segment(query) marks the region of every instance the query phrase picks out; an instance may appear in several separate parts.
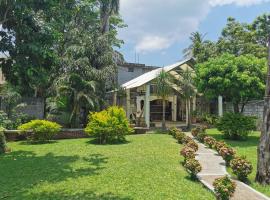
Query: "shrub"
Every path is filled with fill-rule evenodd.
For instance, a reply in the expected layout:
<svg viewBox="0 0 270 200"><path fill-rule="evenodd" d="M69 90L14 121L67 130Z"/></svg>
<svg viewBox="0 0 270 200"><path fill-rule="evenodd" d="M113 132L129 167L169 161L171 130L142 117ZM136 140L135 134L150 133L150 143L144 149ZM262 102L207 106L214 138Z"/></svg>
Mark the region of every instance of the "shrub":
<svg viewBox="0 0 270 200"><path fill-rule="evenodd" d="M234 149L233 149L230 147L222 147L221 149L220 147L219 153L226 162L227 165L229 165L231 160L234 158L235 153Z"/></svg>
<svg viewBox="0 0 270 200"><path fill-rule="evenodd" d="M188 142L193 141L191 137L187 136L185 136L182 140L183 145L184 144L187 144Z"/></svg>
<svg viewBox="0 0 270 200"><path fill-rule="evenodd" d="M198 144L194 141L192 140L190 141L185 145L193 149L195 150L193 151L198 151Z"/></svg>
<svg viewBox="0 0 270 200"><path fill-rule="evenodd" d="M213 137L207 136L204 138L204 142L208 147L213 148L215 146L216 142L216 141Z"/></svg>
<svg viewBox="0 0 270 200"><path fill-rule="evenodd" d="M221 117L217 124L217 128L223 133L225 138L234 139L236 140L241 139L247 139L248 134L253 130L257 129L256 128L256 120L254 117L246 116L243 115L239 113L225 113L223 117Z"/></svg>
<svg viewBox="0 0 270 200"><path fill-rule="evenodd" d="M215 146L216 151L219 152L219 150L223 147L228 147L228 145L223 141L216 141Z"/></svg>
<svg viewBox="0 0 270 200"><path fill-rule="evenodd" d="M199 127L195 127L197 128L193 128L191 131L191 135L192 133L193 137L195 137L199 134L200 130L200 128Z"/></svg>
<svg viewBox="0 0 270 200"><path fill-rule="evenodd" d="M6 129L16 129L16 128L24 123L29 122L32 118L29 116L25 114L18 112L17 113L13 112L12 113L10 118L8 118L8 116L4 111L0 110L0 127L2 127Z"/></svg>
<svg viewBox="0 0 270 200"><path fill-rule="evenodd" d="M204 133L202 132L198 134L197 137L198 141L202 142L203 144L204 140L204 139L207 135Z"/></svg>
<svg viewBox="0 0 270 200"><path fill-rule="evenodd" d="M181 132L182 131L177 131L175 137L178 142L178 143L182 144L183 143L183 139L186 137L185 133Z"/></svg>
<svg viewBox="0 0 270 200"><path fill-rule="evenodd" d="M181 155L185 158L185 162L187 159L194 158L195 158L195 150L187 146L184 146L180 152L180 156Z"/></svg>
<svg viewBox="0 0 270 200"><path fill-rule="evenodd" d="M168 134L174 136L172 137L176 137L176 133L181 131L181 130L175 127L173 127L169 129Z"/></svg>
<svg viewBox="0 0 270 200"><path fill-rule="evenodd" d="M237 175L238 179L241 181L245 182L247 180L247 176L251 173L252 173L252 168L253 170L252 164L248 161L247 161L245 157L235 157L237 158L232 159L230 163L230 165L234 174Z"/></svg>
<svg viewBox="0 0 270 200"><path fill-rule="evenodd" d="M201 125L199 128L199 132L201 132L205 133L205 132L208 127L205 125Z"/></svg>
<svg viewBox="0 0 270 200"><path fill-rule="evenodd" d="M6 139L4 133L4 128L0 127L0 154L4 153L8 151L8 148L6 143Z"/></svg>
<svg viewBox="0 0 270 200"><path fill-rule="evenodd" d="M53 135L54 136L61 130L61 126L58 124L57 123L45 120L31 120L30 122L23 124L18 127L18 129L22 131L23 133L28 132L27 137L29 140L38 141L47 141L53 139Z"/></svg>
<svg viewBox="0 0 270 200"><path fill-rule="evenodd" d="M223 177L219 178L218 178L213 182L214 190L217 196L217 199L222 200L229 200L233 195L235 191L236 187L236 183L231 180L228 176Z"/></svg>
<svg viewBox="0 0 270 200"><path fill-rule="evenodd" d="M188 158L184 164L184 166L191 175L191 177L195 178L194 177L202 170L202 168L199 162L193 158L189 159Z"/></svg>
<svg viewBox="0 0 270 200"><path fill-rule="evenodd" d="M109 107L109 108L100 112L96 112L90 113L89 118L89 124L88 122L86 129L85 127L85 132L99 140L99 142L104 144L110 142L120 142L125 140L125 135L133 133L133 129L129 127L129 122L126 116L124 109L116 106L112 106L114 107Z"/></svg>

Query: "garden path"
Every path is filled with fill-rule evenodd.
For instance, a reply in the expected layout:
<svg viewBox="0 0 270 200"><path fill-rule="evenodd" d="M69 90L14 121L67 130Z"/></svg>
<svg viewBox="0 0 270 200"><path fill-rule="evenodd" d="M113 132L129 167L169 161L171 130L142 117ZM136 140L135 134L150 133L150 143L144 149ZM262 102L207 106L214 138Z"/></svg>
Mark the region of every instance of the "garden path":
<svg viewBox="0 0 270 200"><path fill-rule="evenodd" d="M229 175L227 171L226 172L226 167L225 162L222 157L217 154L218 153L213 150L208 148L203 144L195 140L198 143L199 147L198 151L196 153L196 158L200 163L202 167L202 171L201 172L197 174L198 179L208 188L213 191L214 191L213 184L214 180L225 175ZM237 180L233 180L236 182L236 190L233 197L232 196L232 200L270 200L270 198L267 197L263 194L255 190L249 186ZM193 136L189 133L187 133L187 135L193 138Z"/></svg>

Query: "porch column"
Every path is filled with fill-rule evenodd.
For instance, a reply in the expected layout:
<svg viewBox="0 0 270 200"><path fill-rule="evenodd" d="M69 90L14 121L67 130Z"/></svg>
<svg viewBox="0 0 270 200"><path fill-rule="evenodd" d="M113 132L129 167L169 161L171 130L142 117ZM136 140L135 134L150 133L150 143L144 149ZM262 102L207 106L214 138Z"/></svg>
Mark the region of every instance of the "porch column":
<svg viewBox="0 0 270 200"><path fill-rule="evenodd" d="M175 95L173 96L172 107L172 121L177 121L177 96Z"/></svg>
<svg viewBox="0 0 270 200"><path fill-rule="evenodd" d="M129 121L130 119L130 89L126 89L126 115L128 119Z"/></svg>
<svg viewBox="0 0 270 200"><path fill-rule="evenodd" d="M114 91L113 94L113 105L116 106L117 104L117 91Z"/></svg>
<svg viewBox="0 0 270 200"><path fill-rule="evenodd" d="M195 111L196 111L196 94L193 98L193 106L192 110Z"/></svg>
<svg viewBox="0 0 270 200"><path fill-rule="evenodd" d="M137 96L136 99L136 107L137 113L140 113L141 111L141 103L140 105L141 101L141 100L139 96Z"/></svg>
<svg viewBox="0 0 270 200"><path fill-rule="evenodd" d="M145 122L148 128L150 127L150 98L149 100L150 96L150 84L148 84L146 85L145 100L144 104L145 112Z"/></svg>
<svg viewBox="0 0 270 200"><path fill-rule="evenodd" d="M223 115L223 97L222 96L218 96L218 113L219 117L222 117Z"/></svg>

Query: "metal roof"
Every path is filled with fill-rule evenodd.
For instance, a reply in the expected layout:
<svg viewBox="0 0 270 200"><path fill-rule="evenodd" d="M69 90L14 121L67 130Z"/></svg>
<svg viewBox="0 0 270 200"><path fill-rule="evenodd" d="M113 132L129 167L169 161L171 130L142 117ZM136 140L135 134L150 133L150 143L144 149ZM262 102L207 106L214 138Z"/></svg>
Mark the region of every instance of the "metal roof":
<svg viewBox="0 0 270 200"><path fill-rule="evenodd" d="M125 83L120 86L125 89L130 89L134 88L139 87L155 79L159 74L162 70L163 68L165 72L169 72L179 67L184 70L185 70L186 67L190 67L191 68L190 66L186 66L184 65L191 61L194 61L193 57L188 59L184 60L171 65L159 68L146 73Z"/></svg>

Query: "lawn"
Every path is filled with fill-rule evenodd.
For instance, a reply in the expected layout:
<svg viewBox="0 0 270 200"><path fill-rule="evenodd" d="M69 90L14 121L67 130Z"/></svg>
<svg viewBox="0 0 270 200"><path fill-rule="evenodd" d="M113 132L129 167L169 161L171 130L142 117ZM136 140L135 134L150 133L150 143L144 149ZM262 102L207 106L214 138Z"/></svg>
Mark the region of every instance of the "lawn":
<svg viewBox="0 0 270 200"><path fill-rule="evenodd" d="M113 199L117 200L144 199L152 200L163 199L176 199L191 200L202 199L206 200L211 199L215 199L213 194L206 189L198 182L190 180L189 176L180 164L182 159L179 155L180 146L174 139L167 135L157 134L147 134L143 135L128 135L126 144L110 145L101 145L93 144L92 139L61 140L53 142L49 144L41 144L31 145L24 142L13 142L9 144L13 151L8 154L0 156L0 199L52 199L56 200L61 199Z"/></svg>
<svg viewBox="0 0 270 200"><path fill-rule="evenodd" d="M260 132L254 132L250 135L246 141L239 141L225 140L222 137L221 133L216 129L207 129L207 134L212 136L219 140L223 140L228 144L234 148L239 156L246 156L249 161L252 162L253 167L253 171L251 175L249 176L250 184L253 188L261 192L270 197L270 186L262 186L255 182L256 171L257 163L257 146L259 142Z"/></svg>

